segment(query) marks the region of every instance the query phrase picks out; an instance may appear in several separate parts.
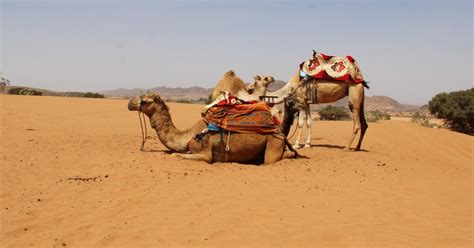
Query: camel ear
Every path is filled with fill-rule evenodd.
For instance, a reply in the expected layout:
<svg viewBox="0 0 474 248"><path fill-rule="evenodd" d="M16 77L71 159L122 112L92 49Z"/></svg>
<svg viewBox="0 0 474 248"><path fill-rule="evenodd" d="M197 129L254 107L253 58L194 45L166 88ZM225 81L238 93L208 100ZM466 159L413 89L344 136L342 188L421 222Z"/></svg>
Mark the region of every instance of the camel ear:
<svg viewBox="0 0 474 248"><path fill-rule="evenodd" d="M314 49L313 52L313 58L316 57L317 53Z"/></svg>
<svg viewBox="0 0 474 248"><path fill-rule="evenodd" d="M159 95L155 95L154 98L154 100L155 102L161 100L161 97Z"/></svg>
<svg viewBox="0 0 474 248"><path fill-rule="evenodd" d="M260 81L261 79L262 78L258 75L255 75L254 78L255 81Z"/></svg>

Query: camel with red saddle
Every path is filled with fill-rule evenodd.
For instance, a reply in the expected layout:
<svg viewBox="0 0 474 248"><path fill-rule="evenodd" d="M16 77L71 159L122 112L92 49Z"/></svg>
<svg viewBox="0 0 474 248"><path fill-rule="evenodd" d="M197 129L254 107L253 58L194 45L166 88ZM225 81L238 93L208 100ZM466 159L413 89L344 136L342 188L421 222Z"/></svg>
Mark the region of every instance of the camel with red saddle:
<svg viewBox="0 0 474 248"><path fill-rule="evenodd" d="M350 150L353 141L356 135L360 132L359 140L354 150L360 150L362 142L368 126L364 112L364 88L369 88L367 84L363 79L360 70L352 57L348 56L344 57L334 57L316 53L313 49L313 55L311 59L301 64L300 67L286 85L277 91L272 92L261 88L266 86L255 82L247 86L250 91L251 95L265 93L260 96L273 97L274 103L281 103L285 97L293 93L301 101L306 103L304 109L300 112L298 120L297 135L293 148L301 148L300 141L303 125L306 119L307 137L304 147L311 147L311 131L312 121L310 108L310 104L325 103L331 103L341 99L347 96L349 108L352 114L353 123L353 127L350 138L345 150Z"/></svg>

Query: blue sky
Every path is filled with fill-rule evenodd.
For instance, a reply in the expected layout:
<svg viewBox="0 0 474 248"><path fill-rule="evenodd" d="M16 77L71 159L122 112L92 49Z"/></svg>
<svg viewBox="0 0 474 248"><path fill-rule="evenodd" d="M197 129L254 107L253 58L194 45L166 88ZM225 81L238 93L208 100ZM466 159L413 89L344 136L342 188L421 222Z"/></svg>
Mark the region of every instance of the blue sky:
<svg viewBox="0 0 474 248"><path fill-rule="evenodd" d="M470 0L421 1L344 0L320 1L190 1L50 0L2 0L1 5L1 71L15 84L58 90L94 91L120 88L148 88L158 86L183 87L192 86L213 87L226 70L232 69L248 83L255 74L271 75L286 82L295 71L299 63L310 56L312 49L331 55L351 55L357 59L366 80L372 83L367 95L388 95L403 103L425 104L438 92L473 88L473 4Z"/></svg>

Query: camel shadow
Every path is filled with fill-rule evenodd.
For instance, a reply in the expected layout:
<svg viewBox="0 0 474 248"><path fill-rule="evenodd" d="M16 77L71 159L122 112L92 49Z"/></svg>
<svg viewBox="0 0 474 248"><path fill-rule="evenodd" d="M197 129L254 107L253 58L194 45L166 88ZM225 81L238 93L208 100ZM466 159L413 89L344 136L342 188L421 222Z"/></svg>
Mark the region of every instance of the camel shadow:
<svg viewBox="0 0 474 248"><path fill-rule="evenodd" d="M344 150L345 146L336 145L328 144L318 144L314 145L311 145L311 147L322 147L326 148L335 149ZM368 152L370 151L363 149L358 150L360 151L356 151L359 152ZM354 151L352 147L350 151Z"/></svg>
<svg viewBox="0 0 474 248"><path fill-rule="evenodd" d="M143 151L142 149L141 152L154 153L161 153L172 154L173 152L168 150L164 150L163 148L163 150L153 149L146 149L146 147Z"/></svg>

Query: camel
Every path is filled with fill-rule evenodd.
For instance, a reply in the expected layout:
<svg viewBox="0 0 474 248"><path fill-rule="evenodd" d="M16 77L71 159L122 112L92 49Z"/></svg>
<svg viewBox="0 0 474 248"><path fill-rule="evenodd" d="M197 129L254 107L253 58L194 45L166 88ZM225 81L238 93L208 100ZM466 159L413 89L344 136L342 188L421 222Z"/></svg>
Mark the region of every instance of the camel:
<svg viewBox="0 0 474 248"><path fill-rule="evenodd" d="M151 127L156 130L159 140L164 144L166 148L173 152L184 153L189 151L188 144L189 141L207 127L207 124L202 120L200 120L194 124L191 128L183 131L176 128L171 119L168 106L163 102L159 96L151 93L131 99L128 104L128 109L131 111L141 111L149 117ZM154 104L156 99L156 101L163 104Z"/></svg>
<svg viewBox="0 0 474 248"><path fill-rule="evenodd" d="M310 93L314 95L317 103L331 103L348 96L348 105L352 114L353 124L353 128L351 136L348 143L344 149L349 151L355 137L360 130L360 137L354 151L359 151L365 134L368 127L364 112L364 87L368 87L366 83L351 83L333 80L311 79L296 89L295 93L296 97L305 102L304 112L304 116L300 113L298 120L297 135L295 143L293 147L296 148L302 147L299 143L301 135L304 119L306 119L306 125L308 132L305 147L311 147L311 131L312 121L310 107L310 102L308 98L308 91L314 91ZM315 84L316 86L310 87L310 84Z"/></svg>
<svg viewBox="0 0 474 248"><path fill-rule="evenodd" d="M204 161L208 163L219 162L231 162L248 163L259 159L263 154L263 163L267 164L288 158L294 158L298 155L291 147L286 139L285 133L280 132L275 134L231 133L222 134L218 132L214 133L210 132L193 139L195 132L182 132L176 129L172 122L168 107L159 95L151 93L131 99L128 105L128 109L132 111L141 111L149 117L151 125L157 132L160 139L168 149L179 152L185 150L184 146L188 147L191 153L187 154L179 153L172 153L173 156L186 159ZM288 107L288 111L293 111L287 114L280 128L288 134L289 129L288 125L292 125L294 114L300 110ZM197 131L195 127L202 127L201 123L205 125L204 121L199 121L191 130ZM226 140L230 142L228 152L226 149ZM291 150L285 150L285 146Z"/></svg>
<svg viewBox="0 0 474 248"><path fill-rule="evenodd" d="M364 87L369 88L366 82L358 83L359 84L333 80L313 79L307 79L301 80L299 68L297 71L285 86L275 92L259 89L258 92L265 92L265 96L276 97L275 103L281 103L285 97L294 92L296 97L301 101L305 102L304 115L302 110L299 115L297 129L297 136L293 148L301 148L300 141L304 121L306 118L307 138L304 147L311 147L311 130L312 122L309 99L308 100L309 93L314 94L317 103L331 103L348 96L348 102L349 108L352 113L353 125L353 130L350 138L345 150L350 150L351 144L360 130L360 138L354 151L360 150L362 142L368 126L364 112ZM257 89L264 86L252 82L248 87L250 89ZM311 84L316 85L316 87L309 87ZM315 92L307 92L311 90Z"/></svg>
<svg viewBox="0 0 474 248"><path fill-rule="evenodd" d="M250 84L253 85L254 89L251 94L247 93L249 92L244 83L239 77L237 77L234 71L230 70L224 74L223 78L218 82L214 89L212 93L212 101L216 100L223 92L228 92L233 95L237 96L240 99L247 101L259 100L259 96L264 95L267 88L270 84L274 82L274 78L270 76L262 76L258 75L254 76L254 82Z"/></svg>

